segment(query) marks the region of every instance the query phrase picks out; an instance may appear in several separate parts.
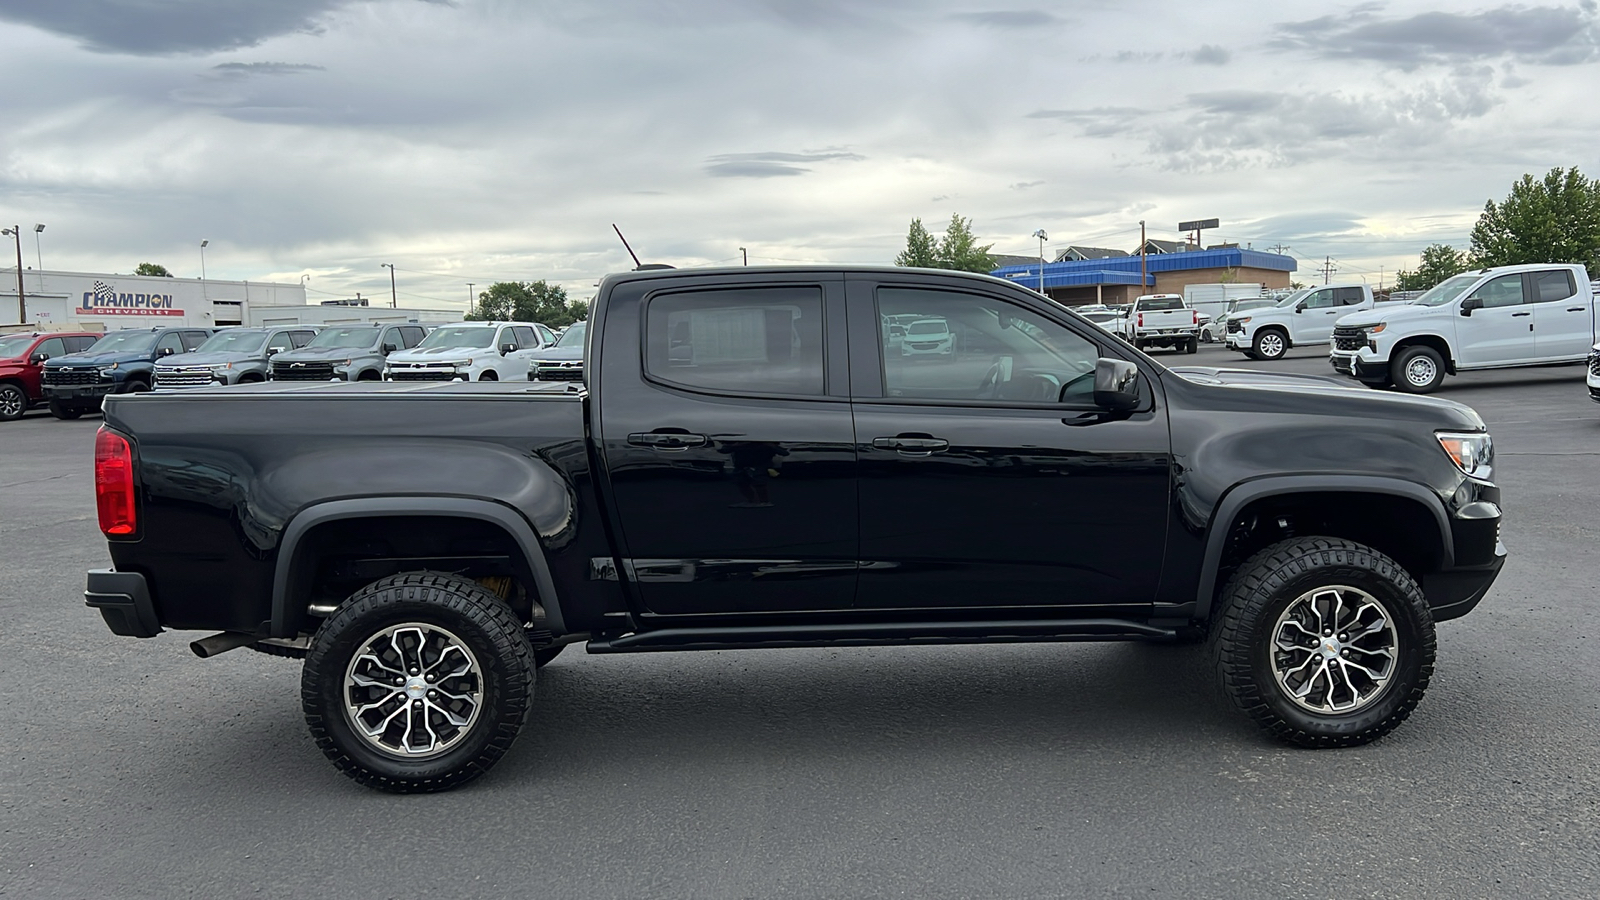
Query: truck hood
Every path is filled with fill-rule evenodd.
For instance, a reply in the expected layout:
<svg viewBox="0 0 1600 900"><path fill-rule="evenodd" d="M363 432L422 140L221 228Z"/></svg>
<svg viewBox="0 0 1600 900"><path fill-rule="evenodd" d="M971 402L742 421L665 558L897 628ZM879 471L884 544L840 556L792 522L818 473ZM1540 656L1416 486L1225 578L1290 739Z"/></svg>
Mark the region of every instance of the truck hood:
<svg viewBox="0 0 1600 900"><path fill-rule="evenodd" d="M94 353L71 354L47 360L42 366L46 369L86 367L100 367L117 363L148 362L151 358L149 352L116 352L92 354Z"/></svg>
<svg viewBox="0 0 1600 900"><path fill-rule="evenodd" d="M318 361L351 359L372 356L377 354L377 350L370 348L305 348L297 350L281 352L273 357L273 361Z"/></svg>
<svg viewBox="0 0 1600 900"><path fill-rule="evenodd" d="M214 351L203 353L193 352L164 358L157 363L157 368L169 368L182 366L213 365L256 361L261 358L252 353L233 351Z"/></svg>
<svg viewBox="0 0 1600 900"><path fill-rule="evenodd" d="M1355 312L1337 319L1335 327L1366 327L1377 324L1434 317L1448 318L1459 314L1453 305L1438 307L1418 306L1409 303Z"/></svg>
<svg viewBox="0 0 1600 900"><path fill-rule="evenodd" d="M438 362L484 358L491 355L498 356L498 349L491 347L464 348L460 347L436 347L434 348L402 350L390 354L387 359L392 363Z"/></svg>
<svg viewBox="0 0 1600 900"><path fill-rule="evenodd" d="M1264 372L1252 369L1197 366L1176 366L1168 370L1188 380L1200 383L1224 385L1248 385L1327 388L1356 389L1348 380L1331 376L1291 373ZM1371 389L1359 385L1360 390L1370 393Z"/></svg>
<svg viewBox="0 0 1600 900"><path fill-rule="evenodd" d="M1453 427L1465 430L1482 430L1485 426L1480 416L1470 407L1454 401L1431 397L1377 391L1344 378L1307 374L1262 372L1257 370L1186 366L1167 369L1184 381L1196 386L1205 394L1221 399L1214 391L1250 391L1254 398L1249 407L1263 412L1273 406L1281 407L1280 412L1297 413L1310 410L1326 414L1358 418L1390 418L1431 424L1437 428ZM1266 399L1275 395L1276 401Z"/></svg>

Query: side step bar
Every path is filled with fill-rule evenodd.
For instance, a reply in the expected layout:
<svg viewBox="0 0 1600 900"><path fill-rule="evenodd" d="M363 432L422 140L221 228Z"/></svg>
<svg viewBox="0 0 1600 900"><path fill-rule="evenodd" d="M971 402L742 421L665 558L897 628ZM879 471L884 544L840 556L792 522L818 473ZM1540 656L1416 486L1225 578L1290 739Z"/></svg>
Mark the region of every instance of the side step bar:
<svg viewBox="0 0 1600 900"><path fill-rule="evenodd" d="M1117 619L1076 619L1072 620L1025 620L885 623L693 628L665 628L590 640L586 651L593 654L649 651L966 643L988 643L1126 640L1173 641L1178 637L1176 629Z"/></svg>

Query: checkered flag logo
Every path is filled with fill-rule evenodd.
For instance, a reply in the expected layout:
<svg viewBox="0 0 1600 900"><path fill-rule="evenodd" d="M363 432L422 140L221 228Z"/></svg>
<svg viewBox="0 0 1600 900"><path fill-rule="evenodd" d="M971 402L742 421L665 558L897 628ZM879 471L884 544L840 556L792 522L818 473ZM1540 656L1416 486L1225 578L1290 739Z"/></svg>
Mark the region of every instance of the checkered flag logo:
<svg viewBox="0 0 1600 900"><path fill-rule="evenodd" d="M110 305L114 303L116 298L116 292L113 287L101 281L97 280L93 284L93 295L97 305Z"/></svg>

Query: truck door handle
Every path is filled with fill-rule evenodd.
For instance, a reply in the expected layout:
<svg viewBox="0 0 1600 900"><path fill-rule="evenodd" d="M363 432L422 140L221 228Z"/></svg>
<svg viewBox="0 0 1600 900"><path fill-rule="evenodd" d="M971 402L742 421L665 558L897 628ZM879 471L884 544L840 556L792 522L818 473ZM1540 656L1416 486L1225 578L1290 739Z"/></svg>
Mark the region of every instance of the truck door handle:
<svg viewBox="0 0 1600 900"><path fill-rule="evenodd" d="M904 435L891 437L877 437L872 440L872 447L879 449L891 449L904 454L913 455L927 455L933 452L946 450L949 446L948 440L922 435Z"/></svg>
<svg viewBox="0 0 1600 900"><path fill-rule="evenodd" d="M661 450L682 450L706 445L710 440L706 435L689 433L680 431L658 431L644 433L632 433L628 435L627 441L629 445L649 447Z"/></svg>
<svg viewBox="0 0 1600 900"><path fill-rule="evenodd" d="M1584 307L1574 307L1572 308L1567 308L1566 311L1569 312L1582 312L1586 311Z"/></svg>
<svg viewBox="0 0 1600 900"><path fill-rule="evenodd" d="M1512 317L1523 317L1530 316L1532 312L1517 312L1512 314L1511 313Z"/></svg>

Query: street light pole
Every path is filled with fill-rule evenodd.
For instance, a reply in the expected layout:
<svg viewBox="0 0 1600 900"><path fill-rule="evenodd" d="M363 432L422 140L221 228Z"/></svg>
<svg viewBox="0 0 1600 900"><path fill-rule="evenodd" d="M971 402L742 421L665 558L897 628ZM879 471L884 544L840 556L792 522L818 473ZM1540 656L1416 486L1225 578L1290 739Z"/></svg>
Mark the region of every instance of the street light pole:
<svg viewBox="0 0 1600 900"><path fill-rule="evenodd" d="M202 269L202 274L201 278L202 282L206 280L205 261L204 249L208 246L209 241L203 239L200 243L200 261Z"/></svg>
<svg viewBox="0 0 1600 900"><path fill-rule="evenodd" d="M743 261L743 266L748 266L748 259L747 252L746 248L740 247L741 254Z"/></svg>
<svg viewBox="0 0 1600 900"><path fill-rule="evenodd" d="M468 313L471 314L473 306L476 302L476 297L473 290L474 288L474 283L467 283L469 298L469 306Z"/></svg>
<svg viewBox="0 0 1600 900"><path fill-rule="evenodd" d="M34 231L36 238L36 260L37 268L42 272L42 251L40 245L40 235L46 226L42 223L34 225Z"/></svg>
<svg viewBox="0 0 1600 900"><path fill-rule="evenodd" d="M395 281L395 275L394 264L380 264L380 267L386 267L390 270L391 276L391 308L397 308L397 293Z"/></svg>
<svg viewBox="0 0 1600 900"><path fill-rule="evenodd" d="M1044 243L1048 238L1047 234L1042 228L1031 235L1039 239L1039 258L1040 262L1039 283L1039 291L1042 295L1047 296L1045 289L1045 274L1044 270L1045 262Z"/></svg>
<svg viewBox="0 0 1600 900"><path fill-rule="evenodd" d="M0 230L0 235L14 236L17 265L16 271L19 318L19 324L27 323L27 319L23 281L23 272L20 244L20 226L13 226L8 229Z"/></svg>

